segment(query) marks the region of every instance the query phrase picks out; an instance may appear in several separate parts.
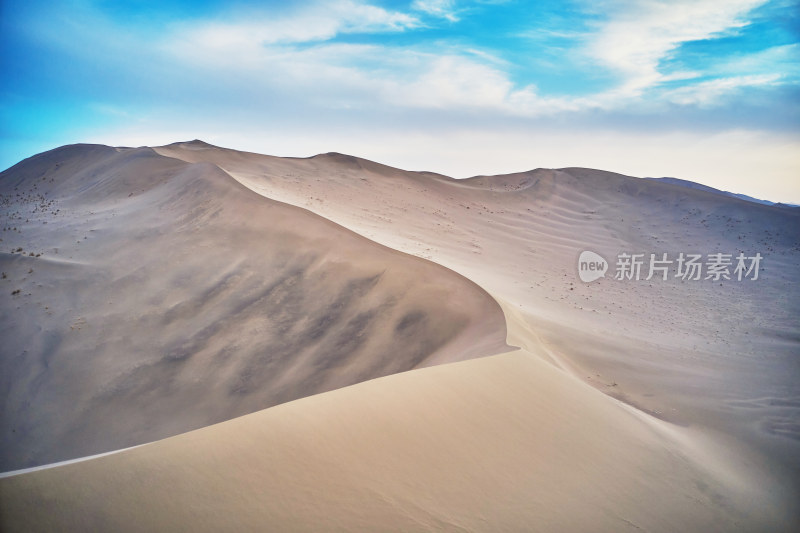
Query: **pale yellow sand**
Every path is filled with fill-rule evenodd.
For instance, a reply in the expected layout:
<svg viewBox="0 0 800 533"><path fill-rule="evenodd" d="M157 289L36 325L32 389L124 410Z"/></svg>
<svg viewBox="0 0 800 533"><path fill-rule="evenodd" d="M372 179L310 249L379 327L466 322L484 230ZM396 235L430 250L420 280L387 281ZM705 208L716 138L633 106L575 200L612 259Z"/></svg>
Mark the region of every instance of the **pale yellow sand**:
<svg viewBox="0 0 800 533"><path fill-rule="evenodd" d="M238 531L249 530L308 531L775 531L787 527L779 498L771 498L748 463L730 447L712 448L701 442L687 446L688 432L644 422L635 412L524 352L403 373L298 401L122 453L85 462L0 480L6 525L12 530L59 531Z"/></svg>

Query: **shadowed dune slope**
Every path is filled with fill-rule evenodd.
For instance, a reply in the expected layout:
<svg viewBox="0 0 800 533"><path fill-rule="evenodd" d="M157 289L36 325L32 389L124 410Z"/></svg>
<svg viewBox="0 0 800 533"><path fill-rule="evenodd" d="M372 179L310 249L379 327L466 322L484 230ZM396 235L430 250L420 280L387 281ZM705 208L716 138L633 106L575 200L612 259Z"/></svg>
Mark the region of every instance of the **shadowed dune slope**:
<svg viewBox="0 0 800 533"><path fill-rule="evenodd" d="M211 163L192 164L159 155L151 149L118 149L76 144L33 157L0 174L2 242L0 246L0 327L1 469L5 471L108 451L164 438L298 398L409 369L506 351L504 318L498 304L474 283L440 266L385 248L304 210L271 201L248 190Z"/></svg>

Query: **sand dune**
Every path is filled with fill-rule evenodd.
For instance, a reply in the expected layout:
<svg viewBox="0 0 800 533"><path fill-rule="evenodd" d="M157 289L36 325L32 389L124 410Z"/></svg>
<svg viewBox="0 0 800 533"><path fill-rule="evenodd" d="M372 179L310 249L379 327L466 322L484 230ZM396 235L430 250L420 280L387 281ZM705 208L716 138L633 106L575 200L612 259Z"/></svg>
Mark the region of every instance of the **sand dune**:
<svg viewBox="0 0 800 533"><path fill-rule="evenodd" d="M578 386L568 376L529 354L520 352L400 374L287 404L133 450L90 461L0 480L8 527L34 531L262 530L303 531L774 531L787 527L780 499L767 495L745 462L730 470L731 450L685 446L686 433L643 422L637 414L587 386ZM45 506L51 513L36 512Z"/></svg>
<svg viewBox="0 0 800 533"><path fill-rule="evenodd" d="M30 159L0 176L3 196L11 202L4 207L2 225L17 230L4 231L0 267L3 271L1 387L3 400L1 469L9 470L123 448L191 430L294 399L412 368L504 351L505 327L500 306L473 283L439 266L382 247L307 212L254 195L210 163L190 164L158 155L149 148L118 151L108 147L78 146L58 150Z"/></svg>
<svg viewBox="0 0 800 533"><path fill-rule="evenodd" d="M800 297L800 211L761 205L722 194L590 169L539 169L524 173L457 180L428 173L407 172L342 154L325 154L305 159L279 158L216 148L204 143L179 143L156 150L183 160L212 162L258 193L311 210L383 244L432 260L471 278L506 305L516 318L510 332L512 343L557 363L594 386L660 417L682 424L698 424L734 434L779 460L780 469L790 468L795 479L800 479L800 359ZM614 256L621 253L735 253L763 254L765 266L757 282L689 282L671 277L668 281L615 282L612 278ZM577 277L577 257L584 249L599 252L613 263L608 278L584 285Z"/></svg>
<svg viewBox="0 0 800 533"><path fill-rule="evenodd" d="M195 141L151 149L65 148L25 162L0 176L5 224L21 224L20 198L28 200L23 233L3 233L3 249L45 250L41 257L3 254L3 267L24 290L3 307L3 337L16 339L4 350L3 363L15 377L2 382L8 396L4 447L15 466L28 465L19 452L33 447L41 460L56 460L65 445L73 456L161 438L248 412L252 414L119 453L0 480L3 525L12 530L193 530L726 531L792 531L800 522L800 360L800 268L800 213L708 191L588 169L551 169L459 180L424 172L408 172L338 153L298 159L237 152ZM765 256L758 281L613 280L616 253L739 253ZM577 278L577 257L588 248L613 263L608 277L586 285ZM13 430L30 419L37 429L19 436ZM504 340L521 351L463 361L504 351ZM305 397L254 413L260 402L270 405ZM62 331L54 340L38 331ZM33 211L46 203L46 218ZM46 184L47 198L35 198Z"/></svg>

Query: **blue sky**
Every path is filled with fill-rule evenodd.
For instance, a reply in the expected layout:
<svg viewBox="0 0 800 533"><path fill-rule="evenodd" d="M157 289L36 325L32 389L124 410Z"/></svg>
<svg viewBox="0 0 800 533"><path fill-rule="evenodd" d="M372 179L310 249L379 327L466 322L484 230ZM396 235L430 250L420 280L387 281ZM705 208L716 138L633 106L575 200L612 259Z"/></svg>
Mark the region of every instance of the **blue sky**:
<svg viewBox="0 0 800 533"><path fill-rule="evenodd" d="M674 176L773 200L800 201L800 2L785 0L589 0L528 2L509 0L354 0L271 2L162 1L158 2L0 0L0 99L0 167L5 168L30 155L67 143L92 142L115 145L154 145L197 138L219 145L277 155L306 156L329 151L346 152L408 169L436 171L457 177L546 167L589 166L640 176Z"/></svg>

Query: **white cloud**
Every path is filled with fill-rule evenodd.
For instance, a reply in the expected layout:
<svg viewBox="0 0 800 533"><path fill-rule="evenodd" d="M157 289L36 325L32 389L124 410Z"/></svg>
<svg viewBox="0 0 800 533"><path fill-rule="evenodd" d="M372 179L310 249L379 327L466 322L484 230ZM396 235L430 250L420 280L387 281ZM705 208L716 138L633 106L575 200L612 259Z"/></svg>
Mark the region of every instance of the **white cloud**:
<svg viewBox="0 0 800 533"><path fill-rule="evenodd" d="M455 3L454 0L415 0L412 5L413 9L427 13L427 14L442 18L455 22L459 20L455 7Z"/></svg>
<svg viewBox="0 0 800 533"><path fill-rule="evenodd" d="M265 43L252 29L252 23L246 22L239 25L227 24L224 33L232 38L201 38L206 27L188 28L167 40L164 49L176 55L185 64L215 72L215 83L233 83L266 88L276 88L291 92L290 98L304 98L306 104L334 108L350 107L359 108L388 105L406 108L495 112L512 116L535 116L599 106L588 99L546 98L539 96L533 86L517 87L508 77L506 62L492 54L472 48L466 50L442 45L435 51L410 47L390 47L379 44L354 44L323 41L300 45L293 42ZM314 31L306 27L304 39L311 35L328 35L333 31L319 28ZM297 33L291 33L293 39L301 40Z"/></svg>
<svg viewBox="0 0 800 533"><path fill-rule="evenodd" d="M508 74L509 63L491 53L475 48L464 49L439 42L435 51L428 46L400 47L381 44L349 44L330 41L337 35L355 32L390 32L407 30L422 25L415 17L353 0L341 0L299 9L275 19L256 16L224 23L210 22L181 27L163 47L190 65L236 76L236 83L291 92L291 97L305 97L309 104L332 108L364 107L385 105L425 109L483 110L516 117L540 117L564 112L634 110L666 102L684 106L710 107L717 97L733 94L740 89L775 82L769 75L737 75L715 74L722 79L690 84L708 73L682 70L662 73L661 62L686 41L713 38L746 25L745 15L763 0L677 0L669 3L655 0L613 1L604 4L608 18L585 38L587 56L621 75L621 82L609 90L580 96L540 94L534 85L517 86ZM411 6L419 11L442 14L456 9L452 1L419 0ZM664 83L682 81L680 89L665 88Z"/></svg>
<svg viewBox="0 0 800 533"><path fill-rule="evenodd" d="M196 46L206 49L225 50L248 49L267 45L315 42L329 40L341 34L356 33L396 32L420 26L419 19L407 14L391 11L356 0L339 0L332 2L323 2L311 5L282 16L276 16L254 14L247 18L226 22L207 22L199 25L185 26L178 36L188 46Z"/></svg>
<svg viewBox="0 0 800 533"><path fill-rule="evenodd" d="M680 105L692 105L705 108L717 106L721 104L725 96L733 94L744 88L771 86L780 82L781 76L777 74L759 75L743 76L715 79L688 86L681 87L667 91L662 96L663 100Z"/></svg>
<svg viewBox="0 0 800 533"><path fill-rule="evenodd" d="M408 106L437 108L458 107L487 107L498 108L504 105L512 88L512 84L501 71L464 57L426 55L420 57L422 63L412 79L399 78L392 81L386 91L387 98L394 103Z"/></svg>
<svg viewBox="0 0 800 533"><path fill-rule="evenodd" d="M681 44L692 41L714 38L746 26L748 22L745 17L752 10L765 2L765 0L636 0L603 4L608 8L608 19L599 25L596 32L588 37L586 54L602 65L621 75L624 80L618 89L619 94L634 97L668 79L660 69L660 63L669 57Z"/></svg>
<svg viewBox="0 0 800 533"><path fill-rule="evenodd" d="M710 73L714 75L729 76L794 72L796 78L800 73L800 44L795 44L780 45L753 52L735 55L731 58L718 61L710 67Z"/></svg>

